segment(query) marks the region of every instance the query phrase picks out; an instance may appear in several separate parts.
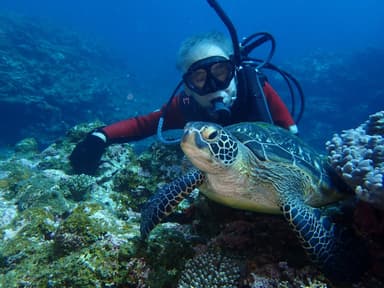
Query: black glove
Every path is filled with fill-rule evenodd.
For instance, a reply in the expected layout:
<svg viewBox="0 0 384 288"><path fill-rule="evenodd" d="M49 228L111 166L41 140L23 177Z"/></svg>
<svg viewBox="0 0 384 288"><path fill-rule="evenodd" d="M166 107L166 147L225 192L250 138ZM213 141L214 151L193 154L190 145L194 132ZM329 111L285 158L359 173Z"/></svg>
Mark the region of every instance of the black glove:
<svg viewBox="0 0 384 288"><path fill-rule="evenodd" d="M87 135L85 139L76 145L76 146L69 157L70 162L74 170L78 174L82 173L90 175L94 175L99 165L100 160L102 155L107 147L107 138L105 134L100 130L102 129L97 129Z"/></svg>

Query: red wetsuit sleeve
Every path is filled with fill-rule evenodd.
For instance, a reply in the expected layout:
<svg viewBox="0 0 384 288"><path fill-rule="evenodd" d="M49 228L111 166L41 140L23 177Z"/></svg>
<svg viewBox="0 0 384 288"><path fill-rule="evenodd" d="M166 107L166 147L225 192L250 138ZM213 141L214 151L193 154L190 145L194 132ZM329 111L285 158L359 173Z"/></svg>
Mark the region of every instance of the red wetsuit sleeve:
<svg viewBox="0 0 384 288"><path fill-rule="evenodd" d="M265 84L263 88L268 104L274 124L289 129L290 126L295 125L294 121L288 109L280 97L277 93L268 82L265 82Z"/></svg>
<svg viewBox="0 0 384 288"><path fill-rule="evenodd" d="M183 128L185 121L179 105L179 97L175 96L168 108L166 104L159 110L157 110L146 115L130 118L107 126L102 129L107 136L108 140L108 143L122 143L142 139L154 135L157 130L158 122L162 114L162 111L167 108L166 116L164 121L163 130Z"/></svg>

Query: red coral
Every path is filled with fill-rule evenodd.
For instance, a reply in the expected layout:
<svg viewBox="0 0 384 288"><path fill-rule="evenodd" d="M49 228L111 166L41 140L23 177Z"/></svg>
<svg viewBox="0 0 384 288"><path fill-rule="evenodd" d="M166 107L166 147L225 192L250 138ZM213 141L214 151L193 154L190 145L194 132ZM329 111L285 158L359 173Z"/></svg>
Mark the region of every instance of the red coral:
<svg viewBox="0 0 384 288"><path fill-rule="evenodd" d="M384 246L383 242L384 236L384 211L378 209L374 207L368 203L361 201L357 206L354 216L354 220L358 230L366 240L368 247L372 263L372 272L377 276L382 279L384 279Z"/></svg>
<svg viewBox="0 0 384 288"><path fill-rule="evenodd" d="M244 250L254 245L254 224L246 221L238 220L240 221L234 221L226 224L220 234L214 238L213 238L211 243L218 246L236 250Z"/></svg>

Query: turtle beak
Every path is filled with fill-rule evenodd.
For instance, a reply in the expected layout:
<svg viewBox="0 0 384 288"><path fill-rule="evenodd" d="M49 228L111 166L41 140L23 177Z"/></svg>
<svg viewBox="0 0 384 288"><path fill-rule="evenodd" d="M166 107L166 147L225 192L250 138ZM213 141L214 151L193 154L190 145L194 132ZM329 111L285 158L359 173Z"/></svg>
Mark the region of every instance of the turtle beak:
<svg viewBox="0 0 384 288"><path fill-rule="evenodd" d="M185 127L183 135L181 141L181 146L191 145L196 147L199 149L201 149L207 146L207 142L206 144L201 138L201 136L198 130L189 123L187 123Z"/></svg>
<svg viewBox="0 0 384 288"><path fill-rule="evenodd" d="M188 141L188 139L190 132L189 130L185 129L183 135L181 139L181 142L182 144Z"/></svg>
<svg viewBox="0 0 384 288"><path fill-rule="evenodd" d="M192 122L188 122L185 126L184 128L184 132L181 139L181 144L188 142L190 140L188 140L190 136L192 128Z"/></svg>

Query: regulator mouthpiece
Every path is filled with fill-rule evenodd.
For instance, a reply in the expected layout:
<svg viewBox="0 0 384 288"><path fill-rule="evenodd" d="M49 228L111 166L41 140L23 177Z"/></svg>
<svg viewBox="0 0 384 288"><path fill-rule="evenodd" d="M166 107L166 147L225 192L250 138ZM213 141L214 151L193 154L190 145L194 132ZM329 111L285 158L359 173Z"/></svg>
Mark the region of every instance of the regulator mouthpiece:
<svg viewBox="0 0 384 288"><path fill-rule="evenodd" d="M210 113L214 120L218 123L222 125L227 125L230 123L231 119L231 112L229 108L223 103L223 99L222 98L219 98L212 100L212 107L210 111Z"/></svg>

